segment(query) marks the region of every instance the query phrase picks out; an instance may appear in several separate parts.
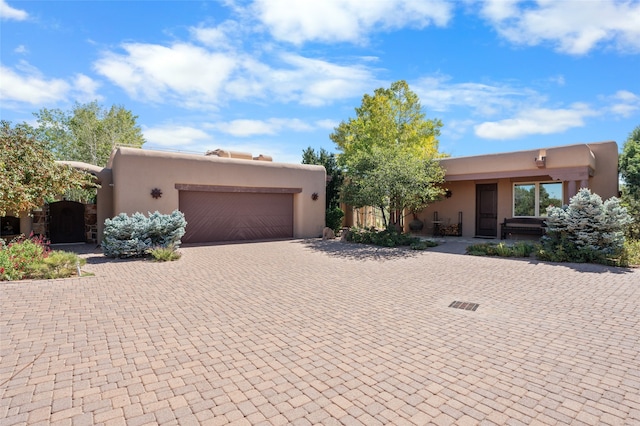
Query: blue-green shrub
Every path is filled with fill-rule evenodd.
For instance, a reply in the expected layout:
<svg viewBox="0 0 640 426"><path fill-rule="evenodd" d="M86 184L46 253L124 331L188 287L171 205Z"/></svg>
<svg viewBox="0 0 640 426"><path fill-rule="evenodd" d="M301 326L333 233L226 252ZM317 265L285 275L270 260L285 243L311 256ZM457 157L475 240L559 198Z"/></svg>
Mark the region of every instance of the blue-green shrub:
<svg viewBox="0 0 640 426"><path fill-rule="evenodd" d="M187 223L182 212L176 210L169 215L162 214L158 212L152 213L147 217L140 213L135 213L130 217L124 213L105 221L105 226L102 244L104 254L109 257L138 257L145 256L149 250L159 247L178 247L181 239L185 232L185 228Z"/></svg>
<svg viewBox="0 0 640 426"><path fill-rule="evenodd" d="M616 264L616 259L620 257L624 248L624 229L632 220L623 206L615 196L603 202L600 196L591 193L589 189L584 188L571 198L569 206L557 207L548 207L547 212L547 234L541 238L542 247L537 256L543 260L566 262Z"/></svg>

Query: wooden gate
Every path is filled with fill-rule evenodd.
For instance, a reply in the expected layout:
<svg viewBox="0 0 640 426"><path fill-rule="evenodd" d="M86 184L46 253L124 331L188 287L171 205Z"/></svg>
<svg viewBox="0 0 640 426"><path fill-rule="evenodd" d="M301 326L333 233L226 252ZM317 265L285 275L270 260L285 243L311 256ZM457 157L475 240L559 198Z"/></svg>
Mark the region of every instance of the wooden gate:
<svg viewBox="0 0 640 426"><path fill-rule="evenodd" d="M61 201L49 204L49 231L51 243L65 243L86 242L84 213L85 209L84 204L71 201Z"/></svg>

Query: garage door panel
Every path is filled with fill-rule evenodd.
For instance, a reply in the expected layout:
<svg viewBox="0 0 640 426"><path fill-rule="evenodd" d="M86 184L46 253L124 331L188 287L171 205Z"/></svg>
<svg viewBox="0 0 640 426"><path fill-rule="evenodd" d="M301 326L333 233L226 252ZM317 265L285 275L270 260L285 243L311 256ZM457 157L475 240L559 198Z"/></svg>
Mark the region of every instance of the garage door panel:
<svg viewBox="0 0 640 426"><path fill-rule="evenodd" d="M186 243L291 238L293 234L293 194L237 193L203 192L197 191L180 191L179 199L180 209L185 215L188 224L182 241Z"/></svg>

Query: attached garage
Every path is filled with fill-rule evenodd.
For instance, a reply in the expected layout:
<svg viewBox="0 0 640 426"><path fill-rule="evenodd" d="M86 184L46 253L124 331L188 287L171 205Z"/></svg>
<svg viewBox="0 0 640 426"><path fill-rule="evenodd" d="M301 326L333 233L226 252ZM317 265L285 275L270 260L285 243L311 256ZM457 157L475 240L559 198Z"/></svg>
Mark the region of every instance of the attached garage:
<svg viewBox="0 0 640 426"><path fill-rule="evenodd" d="M108 165L111 181L102 180L102 187L110 191L112 215L157 212L167 214L180 209L188 222L182 243L269 240L287 238L315 238L321 235L324 225L326 174L324 167L315 165L278 163L264 160L264 156L239 158L210 155L171 153L121 147L114 151ZM106 194L101 200L107 199Z"/></svg>
<svg viewBox="0 0 640 426"><path fill-rule="evenodd" d="M293 238L294 208L294 194L301 192L301 188L260 188L190 185L175 185L179 192L179 208L184 214L188 224L182 242L188 243L281 239L280 238Z"/></svg>

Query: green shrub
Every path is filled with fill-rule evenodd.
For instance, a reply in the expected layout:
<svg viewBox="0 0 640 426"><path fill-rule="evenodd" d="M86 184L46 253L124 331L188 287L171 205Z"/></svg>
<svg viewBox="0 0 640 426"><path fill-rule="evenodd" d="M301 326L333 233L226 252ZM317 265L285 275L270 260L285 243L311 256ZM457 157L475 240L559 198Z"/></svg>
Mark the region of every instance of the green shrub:
<svg viewBox="0 0 640 426"><path fill-rule="evenodd" d="M0 245L0 280L42 279L63 278L76 274L78 266L84 265L87 260L79 258L75 253L59 251L51 251L48 242L43 238L38 236L27 238L21 237L6 245Z"/></svg>
<svg viewBox="0 0 640 426"><path fill-rule="evenodd" d="M414 237L408 234L398 232L393 226L383 230L378 230L374 228L364 229L352 227L347 235L347 241L362 244L371 244L379 246L388 247L408 246L416 250L422 250L428 247L432 247L438 244L431 241L421 241L418 237Z"/></svg>
<svg viewBox="0 0 640 426"><path fill-rule="evenodd" d="M152 256L153 260L162 262L167 261L171 261L178 260L182 255L177 251L176 247L172 245L168 247L154 247L147 252Z"/></svg>
<svg viewBox="0 0 640 426"><path fill-rule="evenodd" d="M512 247L512 252L514 257L528 257L534 252L537 245L529 243L522 241L520 241L515 243Z"/></svg>
<svg viewBox="0 0 640 426"><path fill-rule="evenodd" d="M534 245L523 241L519 241L511 245L503 242L499 243L484 243L471 245L466 248L467 254L479 256L519 257L528 257L536 250Z"/></svg>
<svg viewBox="0 0 640 426"><path fill-rule="evenodd" d="M325 210L325 220L326 226L330 228L337 233L341 229L342 225L342 220L344 216L344 212L338 207L333 207L335 208L330 208Z"/></svg>
<svg viewBox="0 0 640 426"><path fill-rule="evenodd" d="M640 240L640 193L634 194L630 193L629 188L623 187L621 203L627 210L633 221L626 226L625 235L627 239Z"/></svg>
<svg viewBox="0 0 640 426"><path fill-rule="evenodd" d="M48 242L43 238L39 236L31 236L29 239L22 236L10 242L8 245L3 245L0 251L0 279L5 280L19 280L25 278L29 278L29 272L33 269L35 264L40 263L48 255L50 251Z"/></svg>
<svg viewBox="0 0 640 426"><path fill-rule="evenodd" d="M63 251L52 251L41 263L33 264L34 268L30 271L30 278L39 279L52 279L69 277L77 273L78 268L86 264L86 259L80 258L77 254Z"/></svg>
<svg viewBox="0 0 640 426"><path fill-rule="evenodd" d="M640 266L640 240L636 239L626 239L624 246L624 252L622 264L621 266Z"/></svg>
<svg viewBox="0 0 640 426"><path fill-rule="evenodd" d="M428 248L437 246L438 245L436 242L429 240L422 240L420 241L414 242L409 245L409 247L413 250L424 250Z"/></svg>
<svg viewBox="0 0 640 426"><path fill-rule="evenodd" d="M111 219L106 219L102 245L104 254L109 257L144 257L152 248L161 247L179 247L181 237L184 235L187 223L182 212L176 210L169 215L165 215L158 212L150 213L148 218L140 213L135 213L130 217L123 213Z"/></svg>
<svg viewBox="0 0 640 426"><path fill-rule="evenodd" d="M597 194L592 194L590 190L583 188L571 199L569 206L557 207L548 207L547 212L547 234L541 238L541 247L537 254L538 259L559 262L595 263L619 265L623 255L624 243L624 231L632 220L625 208L621 206L619 200L614 197L604 202Z"/></svg>

